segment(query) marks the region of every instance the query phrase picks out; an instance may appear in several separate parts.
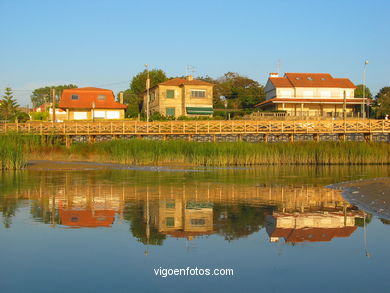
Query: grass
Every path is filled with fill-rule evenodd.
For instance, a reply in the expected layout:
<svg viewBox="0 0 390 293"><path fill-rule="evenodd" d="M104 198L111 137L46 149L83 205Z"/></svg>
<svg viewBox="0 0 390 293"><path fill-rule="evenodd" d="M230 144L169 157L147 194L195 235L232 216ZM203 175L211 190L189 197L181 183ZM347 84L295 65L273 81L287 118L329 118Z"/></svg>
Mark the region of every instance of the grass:
<svg viewBox="0 0 390 293"><path fill-rule="evenodd" d="M160 141L144 140L116 140L92 144L82 143L75 143L67 150L58 139L51 138L44 142L39 136L14 135L13 134L0 136L0 157L2 170L19 169L23 168L29 159L86 160L100 162L113 162L134 165L157 165L182 164L204 166L273 165L295 165L299 164L322 165L342 164L347 165L370 164L390 164L390 143L334 142L257 143L239 142L214 143L210 142L192 142L177 140Z"/></svg>
<svg viewBox="0 0 390 293"><path fill-rule="evenodd" d="M208 166L257 165L266 164L319 164L323 165L332 164L390 164L390 144L385 143L337 142L322 142L270 143L266 144L262 143L230 142L226 143L171 141L134 140L119 140L97 143L93 145L81 144L73 144L70 153L87 155L92 154L101 160L121 163L125 164L144 165L152 164L156 165L178 163Z"/></svg>

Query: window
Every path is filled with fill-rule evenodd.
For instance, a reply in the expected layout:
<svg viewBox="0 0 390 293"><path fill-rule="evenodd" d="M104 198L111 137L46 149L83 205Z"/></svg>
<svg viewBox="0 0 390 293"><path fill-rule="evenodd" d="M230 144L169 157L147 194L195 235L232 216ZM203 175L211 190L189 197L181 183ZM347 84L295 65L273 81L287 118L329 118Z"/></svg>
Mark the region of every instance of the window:
<svg viewBox="0 0 390 293"><path fill-rule="evenodd" d="M321 80L326 80L326 78L324 77L322 77Z"/></svg>
<svg viewBox="0 0 390 293"><path fill-rule="evenodd" d="M169 209L174 209L175 207L175 202L167 202L166 204L166 208Z"/></svg>
<svg viewBox="0 0 390 293"><path fill-rule="evenodd" d="M97 119L105 119L106 115L106 111L94 110L93 113L94 118Z"/></svg>
<svg viewBox="0 0 390 293"><path fill-rule="evenodd" d="M175 96L175 90L166 90L166 98L174 98Z"/></svg>
<svg viewBox="0 0 390 293"><path fill-rule="evenodd" d="M204 226L206 222L205 223L205 219L201 218L203 219L191 219L191 225L194 226Z"/></svg>
<svg viewBox="0 0 390 293"><path fill-rule="evenodd" d="M289 90L281 90L280 93L281 96L286 97L290 97L291 95L291 91Z"/></svg>
<svg viewBox="0 0 390 293"><path fill-rule="evenodd" d="M296 80L300 80L300 77L296 77Z"/></svg>
<svg viewBox="0 0 390 293"><path fill-rule="evenodd" d="M71 100L79 100L79 95L72 95L71 98Z"/></svg>
<svg viewBox="0 0 390 293"><path fill-rule="evenodd" d="M175 116L175 108L166 108L166 116Z"/></svg>
<svg viewBox="0 0 390 293"><path fill-rule="evenodd" d="M71 217L70 221L71 219L71 222L75 222L74 223L79 221L79 218L77 217Z"/></svg>
<svg viewBox="0 0 390 293"><path fill-rule="evenodd" d="M303 91L303 96L306 97L313 97L314 96L313 91L308 90L304 90L306 91Z"/></svg>
<svg viewBox="0 0 390 293"><path fill-rule="evenodd" d="M166 217L166 226L169 227L174 227L175 221L173 217Z"/></svg>
<svg viewBox="0 0 390 293"><path fill-rule="evenodd" d="M206 91L204 90L191 90L191 97L199 98L203 98L206 97Z"/></svg>
<svg viewBox="0 0 390 293"><path fill-rule="evenodd" d="M309 77L306 78L311 81L313 80L313 78L309 76Z"/></svg>
<svg viewBox="0 0 390 293"><path fill-rule="evenodd" d="M321 97L331 97L331 92L329 91L321 91L320 93Z"/></svg>
<svg viewBox="0 0 390 293"><path fill-rule="evenodd" d="M106 99L106 95L98 95L98 100L105 100Z"/></svg>

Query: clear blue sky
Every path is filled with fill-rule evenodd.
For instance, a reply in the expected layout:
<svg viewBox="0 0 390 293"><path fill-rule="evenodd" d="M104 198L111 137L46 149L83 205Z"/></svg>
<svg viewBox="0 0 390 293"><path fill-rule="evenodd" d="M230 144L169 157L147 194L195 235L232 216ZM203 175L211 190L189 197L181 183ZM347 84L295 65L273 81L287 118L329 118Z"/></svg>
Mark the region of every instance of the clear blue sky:
<svg viewBox="0 0 390 293"><path fill-rule="evenodd" d="M151 68L161 68L170 76L184 75L188 64L196 67L196 75L218 77L229 71L237 72L265 84L269 72L276 72L276 62L281 59L280 72L328 72L337 77L348 77L356 84L361 83L364 59L370 60L367 69L367 84L375 94L383 86L390 86L390 1L384 0L361 1L357 0L295 1L211 1L102 1L96 0L38 1L0 0L0 87L11 86L21 104L25 105L30 102L30 90L41 86L72 83L81 86L98 86L112 89L116 92L127 88L131 77L144 69L144 64L149 63Z"/></svg>

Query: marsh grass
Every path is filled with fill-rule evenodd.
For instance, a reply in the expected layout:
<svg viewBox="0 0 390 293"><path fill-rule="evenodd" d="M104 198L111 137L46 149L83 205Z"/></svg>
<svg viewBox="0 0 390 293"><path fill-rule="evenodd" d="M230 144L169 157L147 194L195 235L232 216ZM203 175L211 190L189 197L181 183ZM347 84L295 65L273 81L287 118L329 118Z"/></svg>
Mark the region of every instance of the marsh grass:
<svg viewBox="0 0 390 293"><path fill-rule="evenodd" d="M43 141L40 136L10 134L0 136L0 157L2 170L19 169L24 167L28 159L48 159L53 158L61 160L86 160L100 162L113 162L134 165L156 165L179 164L206 166L212 166L291 165L307 164L312 165L323 165L342 164L347 165L370 164L390 164L390 144L386 143L340 142L320 142L266 143L230 142L223 143L203 142L191 142L179 140L158 141L134 139L130 140L116 140L92 144L82 143L74 143L70 149L66 149L58 138L50 137Z"/></svg>
<svg viewBox="0 0 390 293"><path fill-rule="evenodd" d="M177 163L208 166L224 166L278 164L317 164L321 165L338 164L390 164L390 145L386 143L338 142L322 142L270 143L263 143L231 142L223 143L175 141L159 141L133 140L119 140L97 143L93 145L75 144L69 152L86 154L91 153L102 160L127 164L141 165L148 164L166 164Z"/></svg>

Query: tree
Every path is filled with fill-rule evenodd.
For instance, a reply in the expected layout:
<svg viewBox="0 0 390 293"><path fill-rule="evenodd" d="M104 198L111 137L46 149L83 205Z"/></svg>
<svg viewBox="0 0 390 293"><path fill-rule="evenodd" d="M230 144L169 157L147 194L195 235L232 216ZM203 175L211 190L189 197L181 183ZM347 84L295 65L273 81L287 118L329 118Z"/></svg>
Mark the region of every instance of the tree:
<svg viewBox="0 0 390 293"><path fill-rule="evenodd" d="M19 111L18 108L19 106L12 94L12 90L10 87L6 87L8 88L5 88L5 93L2 100L0 102L0 116L5 120L10 120L14 119Z"/></svg>
<svg viewBox="0 0 390 293"><path fill-rule="evenodd" d="M363 86L364 85L360 84L356 86L355 93L355 98L363 98ZM372 97L372 95L370 89L367 87L365 87L365 98L367 98L371 99Z"/></svg>
<svg viewBox="0 0 390 293"><path fill-rule="evenodd" d="M383 118L386 114L390 114L390 87L383 87L378 93L375 98L377 98L375 102L374 107L376 111L376 116L379 118Z"/></svg>
<svg viewBox="0 0 390 293"><path fill-rule="evenodd" d="M130 83L130 90L127 94L127 99L133 103L128 105L135 110L137 106L140 112L142 108L143 104L143 94L146 89L147 72L148 71L144 70L133 77ZM154 69L149 71L150 83L150 88L158 84L167 80L168 79L164 71L160 69Z"/></svg>
<svg viewBox="0 0 390 293"><path fill-rule="evenodd" d="M224 96L228 101L229 107L234 108L252 108L256 104L264 100L265 98L264 87L256 81L244 76L242 76L237 73L232 72L228 72L218 79L214 81L215 85L214 90L214 102L216 105L219 101L221 96Z"/></svg>
<svg viewBox="0 0 390 293"><path fill-rule="evenodd" d="M139 97L130 89L126 89L128 90L123 91L123 102L128 105L128 107L126 111L126 117L137 117L141 110L143 110L139 107L142 106L139 101Z"/></svg>
<svg viewBox="0 0 390 293"><path fill-rule="evenodd" d="M38 107L41 105L52 101L51 95L51 91L53 87L56 89L56 102L58 102L64 89L76 88L78 87L77 85L69 84L70 85L65 85L51 86L43 87L36 89L32 92L31 99L31 101L33 105L33 107Z"/></svg>

